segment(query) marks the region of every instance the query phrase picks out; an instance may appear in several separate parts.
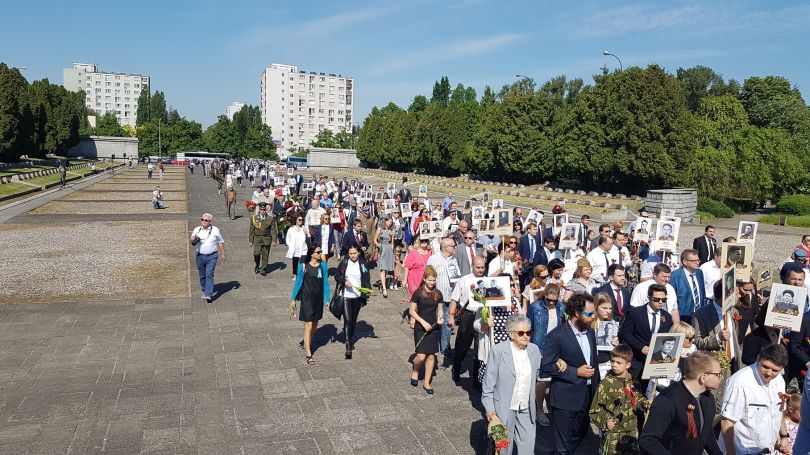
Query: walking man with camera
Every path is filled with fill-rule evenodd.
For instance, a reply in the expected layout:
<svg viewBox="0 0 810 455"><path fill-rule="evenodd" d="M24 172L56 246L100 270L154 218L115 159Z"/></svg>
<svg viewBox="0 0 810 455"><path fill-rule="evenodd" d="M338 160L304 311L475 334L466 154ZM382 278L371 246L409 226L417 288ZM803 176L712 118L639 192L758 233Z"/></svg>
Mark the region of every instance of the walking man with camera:
<svg viewBox="0 0 810 455"><path fill-rule="evenodd" d="M190 243L195 247L196 253L196 263L199 274L202 293L202 298L211 303L216 295L214 288L214 271L220 255L224 263L226 260L224 245L224 240L219 229L212 224L213 219L213 215L209 213L204 213L201 217L201 225L195 228L191 234Z"/></svg>

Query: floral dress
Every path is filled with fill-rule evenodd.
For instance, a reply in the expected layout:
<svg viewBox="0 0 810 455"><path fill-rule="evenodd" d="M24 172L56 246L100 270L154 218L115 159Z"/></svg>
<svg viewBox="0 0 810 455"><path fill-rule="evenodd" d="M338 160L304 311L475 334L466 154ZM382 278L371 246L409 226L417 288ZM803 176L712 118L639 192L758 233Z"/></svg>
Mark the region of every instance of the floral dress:
<svg viewBox="0 0 810 455"><path fill-rule="evenodd" d="M494 319L494 323L491 331L493 338L493 346L505 341L510 340L506 329L506 322L509 316L513 314L513 312L510 307L490 307L491 314ZM478 380L480 384L482 382L486 371L486 360L482 360L482 363L478 373ZM479 343L487 343L486 339L483 341L479 341ZM489 332L489 328L487 328L487 332Z"/></svg>

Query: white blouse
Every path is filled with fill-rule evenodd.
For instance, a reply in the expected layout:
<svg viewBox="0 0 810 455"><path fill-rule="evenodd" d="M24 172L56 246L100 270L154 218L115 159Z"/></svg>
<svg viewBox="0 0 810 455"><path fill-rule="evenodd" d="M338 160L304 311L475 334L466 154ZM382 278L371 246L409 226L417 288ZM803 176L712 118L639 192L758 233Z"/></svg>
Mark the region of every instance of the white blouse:
<svg viewBox="0 0 810 455"><path fill-rule="evenodd" d="M303 228L297 229L294 225L287 230L285 241L288 247L286 258L290 259L294 257L301 257L305 256L307 252L306 235Z"/></svg>
<svg viewBox="0 0 810 455"><path fill-rule="evenodd" d="M362 286L362 277L360 269L360 261L354 262L348 259L345 275L345 279L351 283L353 287L352 288L344 287L344 298L357 298L361 297L361 293L355 290L354 286Z"/></svg>

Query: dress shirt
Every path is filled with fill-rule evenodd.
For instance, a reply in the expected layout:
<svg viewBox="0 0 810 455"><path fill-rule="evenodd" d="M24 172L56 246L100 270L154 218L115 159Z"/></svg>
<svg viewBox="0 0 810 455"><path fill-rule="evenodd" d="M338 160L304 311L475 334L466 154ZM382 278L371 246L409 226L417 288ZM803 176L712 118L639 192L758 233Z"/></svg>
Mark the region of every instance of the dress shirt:
<svg viewBox="0 0 810 455"><path fill-rule="evenodd" d="M690 298L693 304L693 311L699 308L704 300L705 299L701 298L699 286L697 283L698 278L694 271L689 271L684 269L686 276L686 280L689 286L690 290ZM695 301L695 293L697 293L698 298Z"/></svg>
<svg viewBox="0 0 810 455"><path fill-rule="evenodd" d="M215 226L211 225L208 229L204 229L200 226L196 227L193 232L200 240L195 247L197 253L204 255L209 255L217 251L218 245L224 242L219 229Z"/></svg>
<svg viewBox="0 0 810 455"><path fill-rule="evenodd" d="M587 331L580 331L571 323L568 324L573 332L578 343L585 359L585 363L590 366L591 358L591 349L588 337L587 336ZM587 379L587 384L590 385L591 383L591 379Z"/></svg>
<svg viewBox="0 0 810 455"><path fill-rule="evenodd" d="M715 299L713 287L715 283L720 280L722 276L722 271L713 259L698 267L703 271L705 292L707 299Z"/></svg>
<svg viewBox="0 0 810 455"><path fill-rule="evenodd" d="M776 443L780 429L782 414L780 407L779 393L784 393L785 385L783 377L778 375L766 385L763 381L755 363L738 371L728 379L723 397L722 416L734 422L734 442L737 454L749 454L760 453L761 448L773 450ZM725 444L722 434L718 440L719 447L725 452Z"/></svg>
<svg viewBox="0 0 810 455"><path fill-rule="evenodd" d="M646 305L649 301L647 294L650 286L656 282L651 279L639 283L634 289L630 301L630 305L633 307L638 307ZM678 311L677 296L673 286L668 283L665 286L667 290L667 302L665 308L670 314Z"/></svg>
<svg viewBox="0 0 810 455"><path fill-rule="evenodd" d="M360 267L360 260L354 262L348 259L347 263L345 275L346 280L352 284L352 288L344 287L344 298L352 298L352 299L361 297L361 293L354 288L357 286L361 286L362 278Z"/></svg>
<svg viewBox="0 0 810 455"><path fill-rule="evenodd" d="M515 380L510 407L511 410L523 410L528 408L530 396L530 387L534 387L534 381L532 377L531 365L525 348L521 349L517 347L510 340L510 345L513 357L515 372Z"/></svg>
<svg viewBox="0 0 810 455"><path fill-rule="evenodd" d="M655 311L647 304L647 311L648 323L652 333L656 333L660 330L661 324L661 315L660 311ZM653 328L653 318L655 318L655 325Z"/></svg>
<svg viewBox="0 0 810 455"><path fill-rule="evenodd" d="M477 312L483 305L471 298L470 285L474 285L478 283L479 280L489 279L485 277L476 277L471 273L460 278L453 290L451 299L457 303L459 309L464 307L465 304L467 304L466 310Z"/></svg>
<svg viewBox="0 0 810 455"><path fill-rule="evenodd" d="M609 251L605 251L600 247L598 247L593 249L588 253L587 258L591 265L592 269L591 277L598 283L605 283L607 280L607 271L609 266L612 262Z"/></svg>

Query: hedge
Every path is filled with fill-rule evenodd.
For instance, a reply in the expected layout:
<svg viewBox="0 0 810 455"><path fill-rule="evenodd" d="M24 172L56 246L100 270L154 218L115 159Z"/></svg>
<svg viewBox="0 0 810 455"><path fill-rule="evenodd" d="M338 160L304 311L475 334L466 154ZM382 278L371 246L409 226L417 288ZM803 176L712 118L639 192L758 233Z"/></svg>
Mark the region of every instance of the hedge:
<svg viewBox="0 0 810 455"><path fill-rule="evenodd" d="M699 197L697 203L697 211L709 213L720 218L730 218L734 216L735 212L723 202L704 197Z"/></svg>
<svg viewBox="0 0 810 455"><path fill-rule="evenodd" d="M810 195L803 195L795 194L793 195L788 195L781 198L776 205L778 212L794 215L810 215Z"/></svg>

